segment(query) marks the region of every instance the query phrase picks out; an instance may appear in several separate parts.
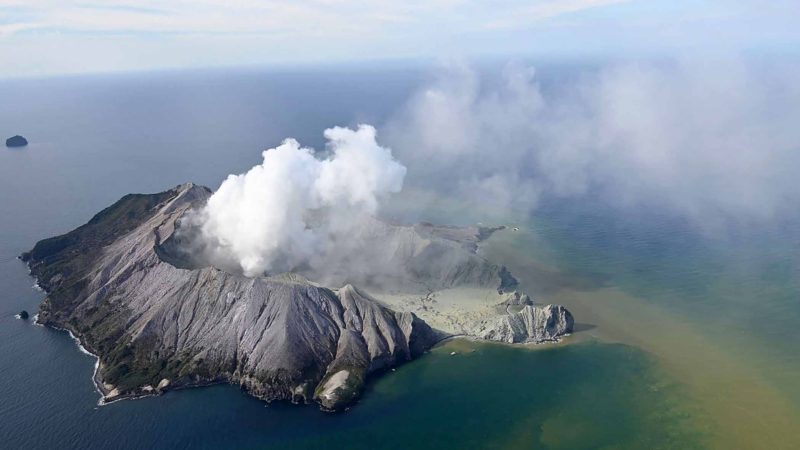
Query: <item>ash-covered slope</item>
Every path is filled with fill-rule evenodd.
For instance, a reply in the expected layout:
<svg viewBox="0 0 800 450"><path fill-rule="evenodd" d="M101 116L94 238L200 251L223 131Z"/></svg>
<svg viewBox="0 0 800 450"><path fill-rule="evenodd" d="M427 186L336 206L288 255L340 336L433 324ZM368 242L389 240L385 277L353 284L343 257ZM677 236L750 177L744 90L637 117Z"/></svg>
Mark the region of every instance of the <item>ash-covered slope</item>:
<svg viewBox="0 0 800 450"><path fill-rule="evenodd" d="M338 286L354 284L383 292L426 293L458 286L490 288L500 291L514 291L518 282L503 266L491 263L476 253L479 242L487 238L494 232L503 228L439 226L425 223L413 225L395 225L369 217L360 218L359 227L353 227L346 239L336 239L326 251L312 260L290 268L289 272L299 274L324 286ZM156 249L162 259L178 267L192 269L214 266L232 273L241 273L239 262L230 258L206 240L197 222L191 219L180 221L179 228Z"/></svg>
<svg viewBox="0 0 800 450"><path fill-rule="evenodd" d="M351 402L360 392L367 374L417 357L440 338L436 333L412 313L395 313L349 284L335 292L294 275L248 278L209 267L191 270L178 268L160 258L157 250L162 242L172 236L177 221L190 207L202 204L211 193L207 188L186 184L169 191L152 195L128 195L93 218L89 223L65 235L40 241L31 252L21 255L48 294L39 314L39 323L70 329L100 360L97 380L108 400L171 388L223 381L236 382L252 394L265 400L286 399L305 402L316 398L325 408L337 409Z"/></svg>

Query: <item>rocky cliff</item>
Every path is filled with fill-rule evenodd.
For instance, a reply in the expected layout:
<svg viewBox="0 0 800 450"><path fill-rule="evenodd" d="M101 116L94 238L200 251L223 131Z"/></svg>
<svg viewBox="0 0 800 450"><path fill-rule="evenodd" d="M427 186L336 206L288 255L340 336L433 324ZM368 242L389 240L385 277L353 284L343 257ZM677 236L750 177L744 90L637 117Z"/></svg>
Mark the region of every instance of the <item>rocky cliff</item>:
<svg viewBox="0 0 800 450"><path fill-rule="evenodd" d="M561 337L572 332L574 323L571 313L562 306L556 305L537 306L530 304L525 304L519 312L501 315L476 321L468 328L467 333L478 338L509 343L538 343L556 341Z"/></svg>

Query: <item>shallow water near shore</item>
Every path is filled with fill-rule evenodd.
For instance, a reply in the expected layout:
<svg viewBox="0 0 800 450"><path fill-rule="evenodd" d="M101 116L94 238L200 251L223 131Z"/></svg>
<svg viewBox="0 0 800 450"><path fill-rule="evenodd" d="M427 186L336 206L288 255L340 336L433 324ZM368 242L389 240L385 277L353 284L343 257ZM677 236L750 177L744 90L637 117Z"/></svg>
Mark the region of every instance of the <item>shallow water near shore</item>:
<svg viewBox="0 0 800 450"><path fill-rule="evenodd" d="M188 180L214 187L229 173L238 173L257 162L259 151L289 135L319 147L321 128L354 120L379 123L387 113L374 105L398 105L414 84L417 74L210 74L151 75L0 84L0 94L9 101L0 108L0 123L6 134L25 133L32 143L23 151L0 151L0 385L0 441L10 448L106 448L126 445L137 448L529 448L562 449L619 448L797 448L800 395L800 312L798 291L800 244L794 227L721 241L659 219L646 224L590 202L541 207L534 221L496 234L483 249L486 255L508 266L537 301L564 303L576 314L576 333L560 344L518 348L460 340L448 341L425 356L373 380L359 403L343 414L324 414L312 405L265 404L228 385L185 390L97 407L98 395L91 380L95 359L82 353L68 334L13 318L22 308L34 314L43 297L16 256L40 239L73 229L126 193L159 191ZM419 220L468 224L469 215L443 209L420 213Z"/></svg>

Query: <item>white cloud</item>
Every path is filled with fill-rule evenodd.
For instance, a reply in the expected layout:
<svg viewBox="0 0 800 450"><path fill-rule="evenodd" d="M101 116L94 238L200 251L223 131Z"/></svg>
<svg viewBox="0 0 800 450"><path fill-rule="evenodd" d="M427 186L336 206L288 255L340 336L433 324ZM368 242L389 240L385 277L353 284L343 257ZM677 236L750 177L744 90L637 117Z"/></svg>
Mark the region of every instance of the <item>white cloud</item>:
<svg viewBox="0 0 800 450"><path fill-rule="evenodd" d="M602 56L703 48L796 48L800 40L800 30L796 25L800 11L792 0L777 0L766 6L756 0L708 2L699 5L668 0L511 0L493 3L476 0L426 0L357 2L353 0L139 0L0 0L0 57L16 64L3 66L0 76L11 76L121 70L231 65L336 62L371 59L493 55L574 56Z"/></svg>
<svg viewBox="0 0 800 450"><path fill-rule="evenodd" d="M10 24L25 25L14 30L35 29L88 33L179 33L202 34L271 34L280 33L349 34L378 30L382 27L396 23L406 23L436 7L426 2L371 2L366 4L346 1L311 1L299 2L280 0L264 1L170 0L145 0L137 2L114 0L103 2L83 2L32 0L24 2L7 2L1 7L9 9Z"/></svg>
<svg viewBox="0 0 800 450"><path fill-rule="evenodd" d="M209 0L143 0L136 2L125 0L111 0L100 2L41 0L20 1L10 0L0 5L8 19L4 27L6 33L35 29L85 33L175 33L208 34L251 34L300 33L323 34L333 38L360 33L378 34L386 32L386 27L409 27L452 26L463 32L476 31L486 27L502 27L533 23L563 15L630 1L626 0L543 0L531 2L515 1L489 5L475 0L448 0L432 1L412 0L403 2L387 1L358 2L350 0L311 0L301 1L279 0L243 0L231 1Z"/></svg>
<svg viewBox="0 0 800 450"><path fill-rule="evenodd" d="M488 22L484 27L491 28L508 28L533 25L539 22L564 15L575 13L582 11L630 2L631 0L551 0L522 7L500 19Z"/></svg>

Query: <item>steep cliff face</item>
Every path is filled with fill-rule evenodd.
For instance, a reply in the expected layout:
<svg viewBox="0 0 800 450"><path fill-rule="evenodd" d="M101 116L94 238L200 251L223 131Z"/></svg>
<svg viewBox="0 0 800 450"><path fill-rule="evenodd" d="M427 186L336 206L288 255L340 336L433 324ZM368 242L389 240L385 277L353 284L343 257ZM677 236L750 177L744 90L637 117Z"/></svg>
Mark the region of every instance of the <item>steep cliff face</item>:
<svg viewBox="0 0 800 450"><path fill-rule="evenodd" d="M41 323L70 329L100 360L99 381L108 399L151 392L159 389L224 381L238 383L258 398L309 401L326 386L325 395L316 397L325 408L338 409L358 397L367 374L399 364L420 355L440 338L430 327L410 313L395 313L349 284L336 291L314 284L297 275L249 278L208 267L190 270L178 268L160 258L157 248L174 233L177 220L191 207L202 203L210 193L206 188L184 184L171 191L150 196L127 196L95 217L88 224L64 236L42 241L23 257L48 294L38 318ZM330 379L345 369L348 374L342 386L331 386Z"/></svg>
<svg viewBox="0 0 800 450"><path fill-rule="evenodd" d="M549 305L541 306L529 304L525 304L520 311L480 320L473 323L468 330L468 334L483 339L511 343L538 343L556 341L561 337L572 332L574 320L570 312L560 305Z"/></svg>

